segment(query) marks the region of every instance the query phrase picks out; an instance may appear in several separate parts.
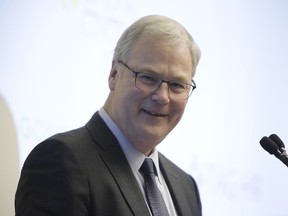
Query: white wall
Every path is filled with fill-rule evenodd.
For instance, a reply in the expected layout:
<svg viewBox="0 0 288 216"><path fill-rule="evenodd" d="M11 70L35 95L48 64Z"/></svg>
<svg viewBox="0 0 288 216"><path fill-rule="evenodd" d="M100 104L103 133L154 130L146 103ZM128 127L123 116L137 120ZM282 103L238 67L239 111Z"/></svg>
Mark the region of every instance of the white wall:
<svg viewBox="0 0 288 216"><path fill-rule="evenodd" d="M148 0L137 1L127 0L53 0L39 1L1 0L0 8L0 92L8 104L16 125L20 166L32 148L39 142L55 133L78 127L86 123L93 113L101 107L108 93L107 78L109 71L114 47L118 38L125 28L138 18L148 14L162 14L172 17L184 24L198 43L202 51L202 57L195 79L198 86L190 99L183 120L159 149L184 169L193 175L199 184L203 205L204 215L239 216L269 215L286 216L288 211L281 208L287 204L286 198L288 173L287 169L282 163L264 151L259 144L259 140L265 135L276 133L287 143L288 137L286 122L288 122L287 101L288 85L287 62L288 39L288 3L284 0L265 1L247 0L182 0L174 1L160 0L156 1Z"/></svg>

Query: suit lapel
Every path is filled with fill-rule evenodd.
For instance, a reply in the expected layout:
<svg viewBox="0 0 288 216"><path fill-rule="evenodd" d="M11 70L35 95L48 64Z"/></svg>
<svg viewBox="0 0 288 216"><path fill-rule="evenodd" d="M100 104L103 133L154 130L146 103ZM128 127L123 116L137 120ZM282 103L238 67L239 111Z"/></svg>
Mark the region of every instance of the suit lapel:
<svg viewBox="0 0 288 216"><path fill-rule="evenodd" d="M175 207L178 215L179 216L190 215L188 216L195 215L199 215L197 203L197 201L193 196L197 194L191 193L191 197L187 199L187 191L185 191L186 186L187 187L191 187L191 185L183 185L183 181L177 176L177 173L175 169L175 165L172 165L170 161L165 158L161 153L159 153L160 167L170 192Z"/></svg>
<svg viewBox="0 0 288 216"><path fill-rule="evenodd" d="M102 119L97 112L92 118L86 125L86 126L97 145L100 146L103 151L99 151L99 153L118 186L131 209L135 215L143 216L150 215L141 191L139 187L138 183L122 150L117 140L113 134Z"/></svg>
<svg viewBox="0 0 288 216"><path fill-rule="evenodd" d="M190 208L191 204L187 198L184 194L182 183L178 176L173 172L174 168L170 166L170 164L164 156L159 153L160 167L170 192L175 207L177 212L178 216L187 215L193 215Z"/></svg>

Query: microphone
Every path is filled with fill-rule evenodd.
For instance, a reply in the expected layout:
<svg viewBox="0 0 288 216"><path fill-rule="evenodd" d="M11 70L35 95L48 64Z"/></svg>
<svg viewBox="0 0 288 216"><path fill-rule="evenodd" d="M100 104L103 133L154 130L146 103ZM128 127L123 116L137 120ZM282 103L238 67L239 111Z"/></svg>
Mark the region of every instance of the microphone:
<svg viewBox="0 0 288 216"><path fill-rule="evenodd" d="M285 146L282 140L275 134L271 134L268 139L267 135L266 137L265 135L260 141L261 146L268 152L271 154L272 154L280 160L288 167L288 156L285 149Z"/></svg>
<svg viewBox="0 0 288 216"><path fill-rule="evenodd" d="M274 141L274 144L275 142L281 151L281 149L285 150L285 146L282 140L275 134L272 134L268 137L273 141Z"/></svg>
<svg viewBox="0 0 288 216"><path fill-rule="evenodd" d="M264 136L260 141L261 146L268 152L271 154L276 156L277 157L281 155L281 151L280 153L279 148L277 144L271 139L266 136Z"/></svg>

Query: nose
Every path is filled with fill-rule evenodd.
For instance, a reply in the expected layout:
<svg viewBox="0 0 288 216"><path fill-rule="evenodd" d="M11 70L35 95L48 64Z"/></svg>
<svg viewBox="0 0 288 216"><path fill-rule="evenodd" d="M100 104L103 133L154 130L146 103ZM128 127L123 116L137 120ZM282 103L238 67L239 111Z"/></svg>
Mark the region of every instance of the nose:
<svg viewBox="0 0 288 216"><path fill-rule="evenodd" d="M165 104L170 102L169 93L169 88L168 83L162 82L159 86L152 94L152 100L156 101L161 104Z"/></svg>

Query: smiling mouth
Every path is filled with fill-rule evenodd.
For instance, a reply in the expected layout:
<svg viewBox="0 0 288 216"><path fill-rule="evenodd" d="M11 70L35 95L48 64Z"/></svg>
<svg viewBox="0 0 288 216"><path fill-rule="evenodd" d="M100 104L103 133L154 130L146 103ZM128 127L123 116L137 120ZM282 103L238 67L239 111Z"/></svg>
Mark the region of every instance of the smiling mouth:
<svg viewBox="0 0 288 216"><path fill-rule="evenodd" d="M168 115L166 114L162 114L149 111L147 110L143 109L141 110L147 114L151 115L155 117L164 117Z"/></svg>

